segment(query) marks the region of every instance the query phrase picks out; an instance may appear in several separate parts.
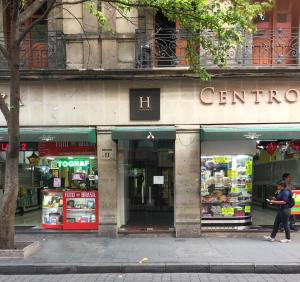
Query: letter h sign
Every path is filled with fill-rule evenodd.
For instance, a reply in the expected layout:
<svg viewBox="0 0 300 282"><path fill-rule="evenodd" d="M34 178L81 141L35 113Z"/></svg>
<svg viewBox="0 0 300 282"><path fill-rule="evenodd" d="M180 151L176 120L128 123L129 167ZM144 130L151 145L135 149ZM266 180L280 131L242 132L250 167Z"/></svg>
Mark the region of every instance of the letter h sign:
<svg viewBox="0 0 300 282"><path fill-rule="evenodd" d="M141 88L139 89L130 89L130 120L160 120L160 88Z"/></svg>

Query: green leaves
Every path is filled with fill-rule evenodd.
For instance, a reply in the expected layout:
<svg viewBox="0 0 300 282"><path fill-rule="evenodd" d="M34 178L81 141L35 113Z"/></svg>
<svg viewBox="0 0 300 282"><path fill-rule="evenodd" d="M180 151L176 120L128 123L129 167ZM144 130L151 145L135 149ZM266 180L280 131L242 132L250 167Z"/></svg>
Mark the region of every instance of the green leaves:
<svg viewBox="0 0 300 282"><path fill-rule="evenodd" d="M97 2L93 1L89 1L85 3L85 6L89 11L92 15L96 17L98 21L102 26L106 26L107 24L107 20L105 16L102 12L102 11L98 9Z"/></svg>

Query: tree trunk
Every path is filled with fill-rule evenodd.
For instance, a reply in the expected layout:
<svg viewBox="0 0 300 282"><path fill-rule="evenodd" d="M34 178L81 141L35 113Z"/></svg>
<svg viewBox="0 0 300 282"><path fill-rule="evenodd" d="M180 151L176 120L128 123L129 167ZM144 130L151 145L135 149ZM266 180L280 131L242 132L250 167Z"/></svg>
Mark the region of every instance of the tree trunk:
<svg viewBox="0 0 300 282"><path fill-rule="evenodd" d="M20 139L19 118L20 100L20 78L19 61L20 47L18 42L19 30L19 22L18 17L19 5L19 1L13 1L10 30L8 50L9 57L8 61L10 72L10 101L9 108L10 112L7 119L8 131L8 138L9 144L6 156L5 182L4 193L0 206L0 249L14 249L15 247L14 243L15 231L15 216L18 192L19 190L19 175L18 170Z"/></svg>

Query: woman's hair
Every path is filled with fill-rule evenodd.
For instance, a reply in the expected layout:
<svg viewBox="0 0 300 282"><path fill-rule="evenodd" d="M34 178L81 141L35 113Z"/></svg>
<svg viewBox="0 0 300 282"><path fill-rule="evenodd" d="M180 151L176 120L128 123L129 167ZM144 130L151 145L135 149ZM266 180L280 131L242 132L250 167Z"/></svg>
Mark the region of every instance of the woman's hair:
<svg viewBox="0 0 300 282"><path fill-rule="evenodd" d="M289 174L291 173L283 173L282 178L282 180L284 180L291 175Z"/></svg>
<svg viewBox="0 0 300 282"><path fill-rule="evenodd" d="M281 186L284 187L285 186L285 182L282 180L280 180L276 182L276 184Z"/></svg>

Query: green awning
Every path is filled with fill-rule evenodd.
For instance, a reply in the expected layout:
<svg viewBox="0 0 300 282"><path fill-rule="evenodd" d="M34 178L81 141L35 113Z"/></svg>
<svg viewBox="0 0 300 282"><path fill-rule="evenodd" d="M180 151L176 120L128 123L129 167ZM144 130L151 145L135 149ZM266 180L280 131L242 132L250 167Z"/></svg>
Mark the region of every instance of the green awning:
<svg viewBox="0 0 300 282"><path fill-rule="evenodd" d="M96 132L95 128L87 127L77 127L71 128L73 127L63 128L65 127L57 128L51 128L20 128L20 136L21 142L87 142L96 143ZM8 142L8 137L7 128L0 128L0 141L4 142Z"/></svg>
<svg viewBox="0 0 300 282"><path fill-rule="evenodd" d="M268 126L269 127L262 126L256 125L258 126L240 127L204 127L200 129L200 135L201 141L224 140L279 140L296 139L300 139L300 126L285 126L279 127L281 126L274 125L274 127Z"/></svg>
<svg viewBox="0 0 300 282"><path fill-rule="evenodd" d="M149 139L149 136L154 136L154 140L175 140L176 138L176 128L174 127L117 127L112 130L112 139L115 140L145 140Z"/></svg>

